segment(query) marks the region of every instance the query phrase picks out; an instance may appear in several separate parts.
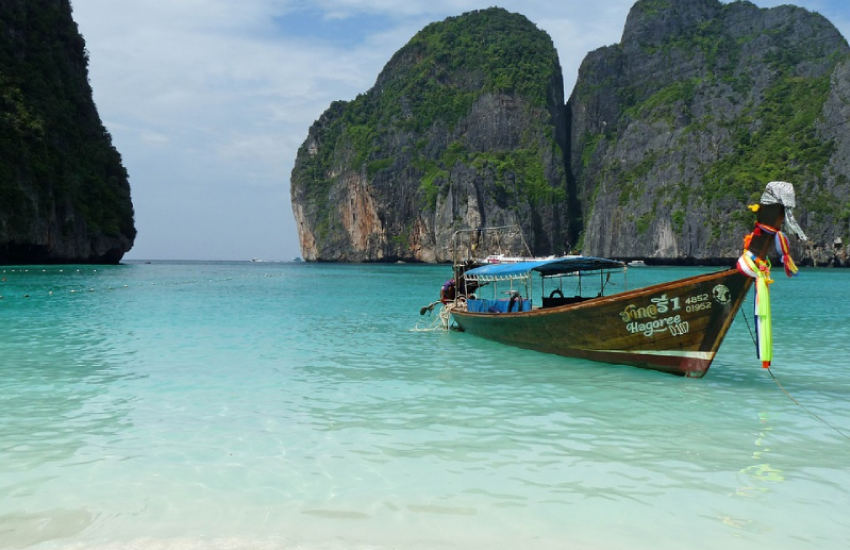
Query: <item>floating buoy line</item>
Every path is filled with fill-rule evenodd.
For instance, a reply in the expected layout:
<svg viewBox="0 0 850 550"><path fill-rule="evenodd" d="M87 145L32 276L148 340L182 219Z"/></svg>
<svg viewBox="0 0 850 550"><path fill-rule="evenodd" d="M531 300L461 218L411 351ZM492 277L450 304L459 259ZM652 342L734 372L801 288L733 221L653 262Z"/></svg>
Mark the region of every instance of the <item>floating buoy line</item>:
<svg viewBox="0 0 850 550"><path fill-rule="evenodd" d="M850 436L809 409L790 394L782 385L773 372L770 366L765 367L765 368L781 391L794 403L811 416L833 430L844 438L850 440ZM740 311L744 319L753 342L758 350L758 343L750 327L750 324L743 307L740 310Z"/></svg>
<svg viewBox="0 0 850 550"><path fill-rule="evenodd" d="M95 274L99 272L96 268L89 272L79 269L67 271L63 269L56 270L4 269L0 275L0 300L19 299L28 299L38 297L53 297L65 295L78 295L98 292L123 290L134 288L156 286L175 286L205 284L277 277L285 275L284 273L275 274L271 273L239 277L228 277L209 279L200 279L177 281L142 282L118 285L114 284L103 287L84 285L79 285L75 288L58 288L62 285L55 285L52 289L35 291L29 291L10 293L4 293L5 284L18 285L9 281L9 276L25 274L30 276L34 274L48 273L57 274L66 274L72 276L91 274Z"/></svg>

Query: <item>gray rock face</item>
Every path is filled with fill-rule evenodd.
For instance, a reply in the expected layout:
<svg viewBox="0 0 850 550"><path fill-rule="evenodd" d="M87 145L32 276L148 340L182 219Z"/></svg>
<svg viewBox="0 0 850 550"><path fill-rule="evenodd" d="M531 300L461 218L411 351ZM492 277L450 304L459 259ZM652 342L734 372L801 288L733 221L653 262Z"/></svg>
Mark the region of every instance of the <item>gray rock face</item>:
<svg viewBox="0 0 850 550"><path fill-rule="evenodd" d="M585 253L607 256L651 258L669 262L724 262L739 255L742 236L751 230L753 219L744 206L755 200L765 183L772 180L792 181L797 186L797 216L814 242L793 244L799 257L806 246L830 247L835 237L847 235L848 201L848 134L840 129L848 120L848 45L834 27L821 16L790 6L764 10L744 1L722 5L718 0L642 0L635 4L627 20L621 43L592 52L583 62L576 87L568 102L571 114L570 165L576 177L583 218Z"/></svg>
<svg viewBox="0 0 850 550"><path fill-rule="evenodd" d="M790 5L764 10L744 0L723 4L718 0L638 0L628 16L620 43L588 53L580 69L577 83L564 109L560 93L561 74L556 58L550 71L532 71L531 79L546 75L545 102L532 94L489 87L486 75L470 66L449 70L452 46L435 57L415 39L392 59L371 91L354 102L334 104L313 127L297 158L292 180L292 199L305 260L396 260L445 261L451 258L451 235L457 229L519 223L536 254L562 253L571 242L586 254L670 263L726 263L739 256L743 236L751 231L755 217L745 206L757 201L767 181L794 182L797 192L796 216L811 240L805 243L792 239L792 252L805 264L846 265L846 253L835 245L850 235L850 46L824 17ZM416 104L423 90L436 85L475 93L473 101L442 101L444 111L423 127L412 123L422 115ZM539 30L511 23L511 40L520 43ZM504 66L522 65L516 50L502 60ZM447 30L438 41L450 42L456 30L446 21ZM377 124L364 121L377 112L390 113ZM454 118L448 115L458 103L466 107ZM355 136L369 135L366 152Z"/></svg>
<svg viewBox="0 0 850 550"><path fill-rule="evenodd" d="M407 261L440 262L452 260L454 231L485 226L519 225L533 254L561 253L568 246L565 111L561 70L551 40L523 17L494 8L464 15L428 27L392 58L370 91L350 103L336 103L314 124L298 154L291 180L292 204L305 261ZM487 40L470 40L463 46L441 50L439 44L483 33L514 49L513 55L488 53L483 62L475 62ZM514 55L540 67L520 75ZM523 252L517 239L504 245L515 253Z"/></svg>
<svg viewBox="0 0 850 550"><path fill-rule="evenodd" d="M72 18L69 0L11 0L0 3L0 264L67 263L117 263L132 246L136 233L127 174L94 105L88 80L85 44Z"/></svg>

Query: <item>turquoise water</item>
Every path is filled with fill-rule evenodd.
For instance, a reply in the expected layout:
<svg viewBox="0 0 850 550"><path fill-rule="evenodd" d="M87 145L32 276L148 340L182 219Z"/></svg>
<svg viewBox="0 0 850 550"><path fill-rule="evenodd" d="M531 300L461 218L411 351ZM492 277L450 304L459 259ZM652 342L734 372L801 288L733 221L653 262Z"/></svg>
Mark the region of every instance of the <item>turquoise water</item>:
<svg viewBox="0 0 850 550"><path fill-rule="evenodd" d="M772 293L776 345L773 372L797 405L758 364L746 324L738 318L706 378L693 380L633 368L597 364L511 348L459 333L416 331L420 308L433 300L450 272L446 266L169 263L0 269L0 464L0 549L424 550L429 549L845 549L850 538L850 439L838 433L850 434L850 368L848 364L850 271L804 269L798 279L777 278ZM683 276L697 269L641 268L628 271L631 286Z"/></svg>

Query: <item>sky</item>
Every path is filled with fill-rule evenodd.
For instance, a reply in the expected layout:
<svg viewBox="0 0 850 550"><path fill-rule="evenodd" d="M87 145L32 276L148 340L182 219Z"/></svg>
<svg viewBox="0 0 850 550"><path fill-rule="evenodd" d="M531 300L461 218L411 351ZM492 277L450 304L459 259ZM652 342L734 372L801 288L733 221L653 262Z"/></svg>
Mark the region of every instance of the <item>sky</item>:
<svg viewBox="0 0 850 550"><path fill-rule="evenodd" d="M98 111L129 173L138 234L134 246L124 259L153 260L290 260L301 255L290 200L290 176L296 154L313 122L336 100L350 100L370 89L389 58L427 24L495 4L465 0L71 0L75 19L90 51L89 75ZM580 63L589 51L619 42L633 0L550 0L503 0L498 6L522 14L551 36L561 60L567 97L573 88ZM846 37L850 36L850 8L845 0L754 1L759 8L791 3L825 15Z"/></svg>

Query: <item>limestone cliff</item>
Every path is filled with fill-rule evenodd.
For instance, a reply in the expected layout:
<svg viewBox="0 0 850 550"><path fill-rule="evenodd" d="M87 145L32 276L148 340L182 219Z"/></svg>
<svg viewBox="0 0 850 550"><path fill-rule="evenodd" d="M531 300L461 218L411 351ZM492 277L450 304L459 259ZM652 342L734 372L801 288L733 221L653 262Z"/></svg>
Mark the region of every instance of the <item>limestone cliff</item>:
<svg viewBox="0 0 850 550"><path fill-rule="evenodd" d="M491 7L427 26L389 61L371 90L350 102L335 102L310 129L306 140L298 153L291 181L292 204L305 261L450 261L452 235L457 229L519 224L535 254L561 253L568 245L567 207L569 196L565 166L566 128L561 70L551 39L522 16Z"/></svg>
<svg viewBox="0 0 850 550"><path fill-rule="evenodd" d="M583 218L585 253L608 256L652 258L668 261L722 261L739 255L741 236L750 229L753 220L744 205L754 202L766 182L773 180L791 181L796 185L799 206L796 215L816 247L829 247L847 232L850 215L850 134L845 130L850 117L850 85L847 43L830 22L821 16L793 6L761 9L748 2L721 3L717 0L641 0L631 9L620 44L590 52L581 66L578 81L567 105L570 116L570 165L576 177ZM811 253L795 242L798 256Z"/></svg>
<svg viewBox="0 0 850 550"><path fill-rule="evenodd" d="M305 260L403 260L440 261L450 259L449 236L460 228L520 223L536 254L563 252L569 242L587 254L671 263L727 263L739 255L742 236L751 230L754 218L745 205L756 202L767 181L793 181L798 193L797 217L812 240L805 244L792 239L794 255L808 263L840 265L848 261L843 247L850 233L850 46L830 22L820 15L789 5L763 10L744 0L725 4L717 0L638 0L628 16L620 43L587 54L566 107L561 103L561 71L549 38L522 17L494 8L429 25L392 58L370 91L351 102L337 102L315 123L298 155L292 177L292 200Z"/></svg>
<svg viewBox="0 0 850 550"><path fill-rule="evenodd" d="M127 174L94 105L87 75L87 51L72 16L69 0L4 0L0 5L0 264L49 263L117 263L132 246L136 233Z"/></svg>

